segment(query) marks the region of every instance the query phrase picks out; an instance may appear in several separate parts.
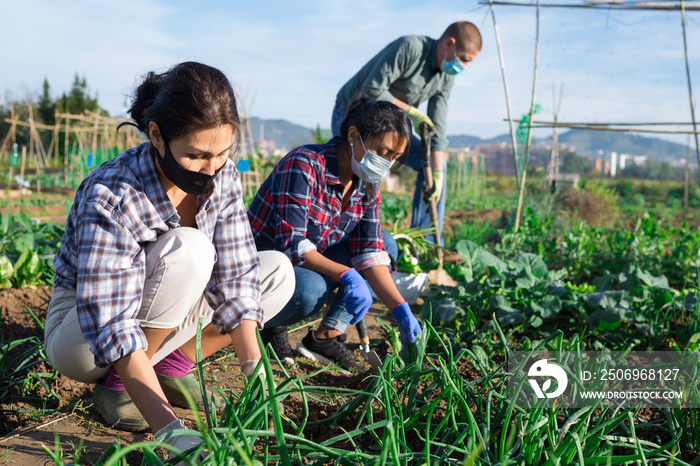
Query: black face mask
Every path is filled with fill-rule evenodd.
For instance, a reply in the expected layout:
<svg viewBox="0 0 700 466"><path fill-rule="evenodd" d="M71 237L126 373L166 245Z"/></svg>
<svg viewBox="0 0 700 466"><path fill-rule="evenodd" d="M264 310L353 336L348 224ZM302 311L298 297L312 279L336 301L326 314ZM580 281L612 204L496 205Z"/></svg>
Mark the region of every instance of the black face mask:
<svg viewBox="0 0 700 466"><path fill-rule="evenodd" d="M209 184L219 172L223 166L218 169L213 175L188 170L183 167L176 161L171 152L167 143L164 138L165 154L164 158L159 158L159 162L165 176L180 189L189 194L197 196L201 195Z"/></svg>

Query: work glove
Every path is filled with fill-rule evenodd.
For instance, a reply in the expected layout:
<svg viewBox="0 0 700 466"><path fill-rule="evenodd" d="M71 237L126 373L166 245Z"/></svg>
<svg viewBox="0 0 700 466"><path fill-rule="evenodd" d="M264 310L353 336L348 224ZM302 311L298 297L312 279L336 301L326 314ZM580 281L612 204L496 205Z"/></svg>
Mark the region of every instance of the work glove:
<svg viewBox="0 0 700 466"><path fill-rule="evenodd" d="M413 314L409 306L405 301L396 306L392 312L398 323L398 327L400 332L400 339L403 347L402 352L408 348L410 344L414 344L418 336L422 334L421 328L417 320Z"/></svg>
<svg viewBox="0 0 700 466"><path fill-rule="evenodd" d="M155 439L160 442L171 446L178 450L177 452L168 449L170 459L182 453L197 447L204 441L197 431L187 429L182 421L178 419L170 423L158 431L155 435ZM196 458L190 458L195 464L200 464L206 457L206 451L202 450ZM181 466L189 464L188 462L183 460L177 464Z"/></svg>
<svg viewBox="0 0 700 466"><path fill-rule="evenodd" d="M442 170L438 170L432 169L433 185L434 189L428 200L432 200L439 201L442 191L444 179L444 173Z"/></svg>
<svg viewBox="0 0 700 466"><path fill-rule="evenodd" d="M434 124L428 116L421 112L416 108L410 105L407 114L412 120L415 131L418 132L420 129L420 123L426 122L427 124L433 128Z"/></svg>
<svg viewBox="0 0 700 466"><path fill-rule="evenodd" d="M364 316L372 303L372 299L368 288L362 276L354 268L349 268L340 275L340 283L344 288L344 303L347 311L354 315L350 323L352 325L358 323Z"/></svg>

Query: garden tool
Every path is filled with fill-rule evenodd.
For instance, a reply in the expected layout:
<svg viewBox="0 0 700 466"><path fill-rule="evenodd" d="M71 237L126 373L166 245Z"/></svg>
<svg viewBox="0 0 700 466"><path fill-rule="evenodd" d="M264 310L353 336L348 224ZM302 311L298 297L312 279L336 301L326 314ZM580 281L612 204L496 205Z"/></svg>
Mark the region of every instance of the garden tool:
<svg viewBox="0 0 700 466"><path fill-rule="evenodd" d="M369 349L369 339L366 321L364 317L356 324L356 328L361 342L360 349L364 357L372 367L372 368L376 369L380 368L382 364L381 360L375 351Z"/></svg>
<svg viewBox="0 0 700 466"><path fill-rule="evenodd" d="M422 168L424 179L422 188L423 192L423 201L427 204L431 220L431 225L434 230L434 234L436 245L435 252L438 259L440 270L443 265L443 258L442 241L439 232L437 208L436 200L429 197L435 192L436 187L434 185L430 163L431 139L435 132L434 128L426 123L421 123L420 128L422 156Z"/></svg>

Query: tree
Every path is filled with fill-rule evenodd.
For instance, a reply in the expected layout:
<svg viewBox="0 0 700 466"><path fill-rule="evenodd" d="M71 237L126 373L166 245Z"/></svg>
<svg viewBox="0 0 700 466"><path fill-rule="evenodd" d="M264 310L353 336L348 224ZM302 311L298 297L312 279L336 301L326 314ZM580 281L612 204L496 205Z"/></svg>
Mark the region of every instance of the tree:
<svg viewBox="0 0 700 466"><path fill-rule="evenodd" d="M43 93L38 103L37 111L41 122L50 125L55 123L56 102L51 99L50 94L50 86L46 77L43 83Z"/></svg>
<svg viewBox="0 0 700 466"><path fill-rule="evenodd" d="M57 103L60 110L67 113L76 114L82 114L86 110L107 114L103 110L99 108L97 101L97 95L93 98L89 96L87 83L85 78L80 79L80 78L76 72L72 88L67 95L64 93Z"/></svg>
<svg viewBox="0 0 700 466"><path fill-rule="evenodd" d="M313 144L324 144L328 142L329 136L329 130L322 130L319 124L316 128L311 130Z"/></svg>

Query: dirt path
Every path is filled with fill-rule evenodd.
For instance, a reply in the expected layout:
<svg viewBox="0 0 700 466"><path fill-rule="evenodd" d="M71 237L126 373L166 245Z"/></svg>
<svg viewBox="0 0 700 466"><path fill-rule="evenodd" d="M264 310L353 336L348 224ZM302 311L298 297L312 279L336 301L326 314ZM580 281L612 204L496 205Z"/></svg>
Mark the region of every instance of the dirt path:
<svg viewBox="0 0 700 466"><path fill-rule="evenodd" d="M57 437L65 459L74 460L77 446L83 441L79 464L93 464L116 439L124 446L138 441L154 439L151 433L133 433L116 430L104 424L91 406L92 386L60 376L47 382L57 396L49 396L41 386L25 389L24 393L14 388L12 395L0 401L0 464L17 465L32 465L53 464L41 445L55 450L54 444ZM43 340L42 332L27 307L43 322L51 289L41 286L35 290L25 289L0 290L0 342L36 336ZM223 351L209 359L205 367L206 385L225 389L229 388L240 394L244 384L234 353ZM368 313L367 322L372 346L381 356L391 351L375 318L380 315L386 322L395 323L382 305L374 305ZM319 375L308 383L351 388L363 388L366 374L351 376L329 371ZM293 375L307 375L319 369L315 363L299 357L295 366L288 371ZM357 333L352 329L348 333L348 346L355 351L356 359L361 360ZM290 331L290 342L293 347L307 334L308 326ZM193 414L188 410L176 408L177 414L187 422L194 424ZM284 406L291 416L295 410L295 400L287 399ZM129 464L141 464L141 453L135 453L128 457ZM370 371L369 365L362 360L363 371ZM43 414L37 412L42 408L51 412ZM320 411L314 414L322 417L324 412Z"/></svg>

